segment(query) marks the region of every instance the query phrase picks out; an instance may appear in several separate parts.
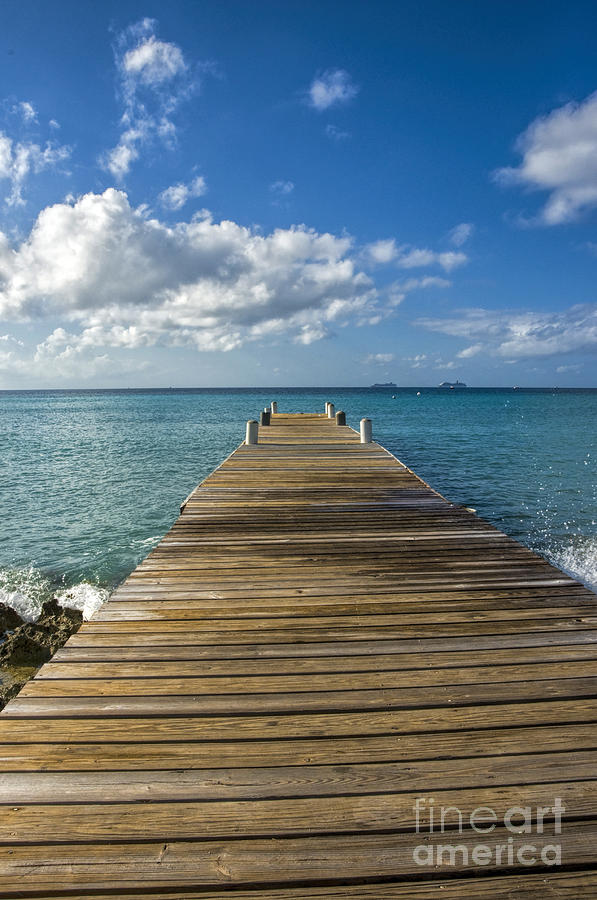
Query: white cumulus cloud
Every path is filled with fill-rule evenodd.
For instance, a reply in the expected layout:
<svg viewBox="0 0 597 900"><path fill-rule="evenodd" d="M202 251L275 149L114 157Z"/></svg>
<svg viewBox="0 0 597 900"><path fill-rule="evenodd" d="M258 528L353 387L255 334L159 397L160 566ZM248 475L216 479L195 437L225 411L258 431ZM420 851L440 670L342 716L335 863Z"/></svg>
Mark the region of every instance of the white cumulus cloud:
<svg viewBox="0 0 597 900"><path fill-rule="evenodd" d="M342 69L329 69L313 79L309 89L309 103L316 110L323 111L333 106L346 104L358 94L358 88L353 82L348 72Z"/></svg>
<svg viewBox="0 0 597 900"><path fill-rule="evenodd" d="M28 237L14 248L0 231L0 317L7 319L62 318L63 325L50 336L40 352L72 355L80 347L140 348L156 344L187 345L209 350L228 350L267 334L281 334L305 344L328 335L331 324L374 311L377 296L369 277L356 269L350 237L319 233L304 226L276 230L267 236L227 220L217 223L206 217L170 226L130 206L126 193L110 188L102 194L90 194L42 210Z"/></svg>
<svg viewBox="0 0 597 900"><path fill-rule="evenodd" d="M501 168L495 174L496 180L503 184L521 185L531 189L546 191L549 195L546 203L539 215L538 221L546 225L556 225L574 221L582 212L597 207L597 91L580 103L570 102L534 120L516 142L516 148L523 158L518 166Z"/></svg>

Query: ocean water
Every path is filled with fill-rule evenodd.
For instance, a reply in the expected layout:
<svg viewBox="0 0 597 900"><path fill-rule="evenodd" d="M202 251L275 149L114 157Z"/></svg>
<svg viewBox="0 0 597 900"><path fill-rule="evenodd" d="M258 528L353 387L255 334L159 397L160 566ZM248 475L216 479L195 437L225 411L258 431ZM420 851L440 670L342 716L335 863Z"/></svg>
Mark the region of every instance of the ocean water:
<svg viewBox="0 0 597 900"><path fill-rule="evenodd" d="M178 515L179 502L243 440L245 423L276 398L280 411L323 411L325 400L332 400L355 428L363 415L373 419L374 437L449 500L477 509L478 514L597 590L597 390L468 389L457 391L423 388L379 389L360 388L282 389L245 389L0 392L0 600L13 606L31 621L45 599L58 594L60 602L83 610L88 618L157 542Z"/></svg>

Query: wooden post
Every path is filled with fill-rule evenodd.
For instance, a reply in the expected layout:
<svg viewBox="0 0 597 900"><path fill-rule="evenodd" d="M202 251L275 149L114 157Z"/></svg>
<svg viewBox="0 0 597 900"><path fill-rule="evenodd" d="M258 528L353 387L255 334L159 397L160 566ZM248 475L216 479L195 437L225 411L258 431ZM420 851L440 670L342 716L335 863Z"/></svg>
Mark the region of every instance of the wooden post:
<svg viewBox="0 0 597 900"><path fill-rule="evenodd" d="M326 401L325 406L325 415L328 416L329 412L329 408L330 404L329 401Z"/></svg>
<svg viewBox="0 0 597 900"><path fill-rule="evenodd" d="M246 427L246 438L245 442L247 445L256 444L258 443L258 422L255 420L248 420Z"/></svg>
<svg viewBox="0 0 597 900"><path fill-rule="evenodd" d="M332 419L335 418L335 406L331 401L328 405L328 418Z"/></svg>
<svg viewBox="0 0 597 900"><path fill-rule="evenodd" d="M278 410L278 405L276 401L272 401L271 404L270 409L272 414L277 414Z"/></svg>
<svg viewBox="0 0 597 900"><path fill-rule="evenodd" d="M360 422L360 439L361 443L372 443L372 424L371 419L367 418L363 418Z"/></svg>
<svg viewBox="0 0 597 900"><path fill-rule="evenodd" d="M344 412L342 411L338 411L335 416L336 421L336 425L341 426L345 426L346 424L346 417Z"/></svg>
<svg viewBox="0 0 597 900"><path fill-rule="evenodd" d="M265 426L270 425L270 411L266 409L260 413L260 425Z"/></svg>

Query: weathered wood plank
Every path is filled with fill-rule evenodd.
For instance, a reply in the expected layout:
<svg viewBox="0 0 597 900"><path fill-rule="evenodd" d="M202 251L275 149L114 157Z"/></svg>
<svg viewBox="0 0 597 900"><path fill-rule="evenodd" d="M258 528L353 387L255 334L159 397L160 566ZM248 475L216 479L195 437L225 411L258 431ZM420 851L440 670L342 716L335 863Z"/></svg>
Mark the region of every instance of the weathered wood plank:
<svg viewBox="0 0 597 900"><path fill-rule="evenodd" d="M467 730L350 737L276 738L270 733L262 740L210 740L210 736L185 742L180 735L178 740L142 741L121 742L126 735L105 733L99 728L95 744L79 740L61 744L39 733L29 743L0 743L0 771L16 773L43 771L135 771L158 768L162 771L185 768L242 767L326 765L358 764L380 762L397 764L419 760L431 760L440 774L446 759L464 759L473 772L477 770L475 760L488 756L516 756L535 748L556 762L562 752L597 749L597 730L594 724L574 724L488 728L472 731Z"/></svg>
<svg viewBox="0 0 597 900"><path fill-rule="evenodd" d="M222 840L242 836L250 838L304 836L315 831L322 835L390 831L410 832L411 845L422 835L414 833L413 813L419 792L299 797L290 788L284 799L248 800L177 801L163 802L154 799L147 803L101 802L94 805L92 816L86 802L12 805L1 806L0 844L14 845L47 842L49 833L53 843L70 842L100 843L127 840ZM537 807L544 808L543 823L554 823L554 802L558 797L564 811L561 818L562 836L568 835L573 820L594 817L597 800L597 780L500 786L434 790L433 797L438 809L478 810L476 820L482 828L502 820L514 805L531 808L535 839L541 836L537 822ZM461 820L453 811L447 818L451 828Z"/></svg>
<svg viewBox="0 0 597 900"><path fill-rule="evenodd" d="M219 887L222 894L239 885L253 885L260 889L253 896L275 899L277 888L299 886L304 892L309 882L330 887L335 881L337 893L347 884L373 879L377 891L384 891L383 879L399 880L410 891L418 887L411 878L426 879L418 888L428 892L413 895L436 899L444 894L437 889L448 875L468 873L476 878L473 882L463 879L453 882L461 890L452 897L491 897L486 893L476 893L480 868L471 864L470 853L480 837L466 832L457 841L468 850L468 865L464 865L465 853L459 853L450 867L447 860L431 872L429 867L421 867L413 860L413 835L401 833L302 837L298 838L213 841L79 844L21 847L0 851L0 874L5 890L21 895L24 889L61 893L69 890L110 891L121 897L128 890ZM582 867L589 871L588 886L594 885L593 862L597 830L594 824L577 823L558 836L564 858L572 869ZM514 897L518 900L517 885L535 877L536 869L519 866L519 871L504 879L510 886L509 900ZM511 835L502 828L494 833L496 844L506 844L511 837L513 857L528 841L526 835ZM552 877L555 891L566 874L555 867L542 866L540 876L548 886ZM554 842L554 834L548 828L534 843L539 849ZM499 867L494 863L481 870L489 876L508 866L507 851ZM584 898L582 874L577 871L571 885L581 892L575 896ZM421 846L429 842L424 836L418 836ZM381 899L383 893L363 895ZM493 888L493 879L488 878L489 888Z"/></svg>

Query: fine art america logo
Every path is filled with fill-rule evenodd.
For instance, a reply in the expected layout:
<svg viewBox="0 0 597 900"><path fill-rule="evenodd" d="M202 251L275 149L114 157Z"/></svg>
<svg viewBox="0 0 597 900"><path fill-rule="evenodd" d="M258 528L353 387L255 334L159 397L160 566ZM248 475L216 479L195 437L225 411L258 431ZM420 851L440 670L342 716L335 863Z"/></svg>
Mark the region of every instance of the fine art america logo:
<svg viewBox="0 0 597 900"><path fill-rule="evenodd" d="M561 866L562 859L561 844L552 836L561 834L561 821L565 809L560 798L555 798L552 805L535 807L515 805L500 813L488 806L480 806L467 813L457 806L437 806L433 798L418 798L414 804L416 832L426 840L413 849L413 860L419 866L456 866L461 867L482 866ZM472 833L485 836L477 843L471 839ZM488 838L497 829L502 840ZM468 836L466 842L455 837L466 831ZM543 833L547 824L548 834Z"/></svg>

